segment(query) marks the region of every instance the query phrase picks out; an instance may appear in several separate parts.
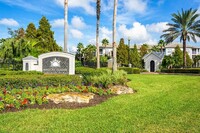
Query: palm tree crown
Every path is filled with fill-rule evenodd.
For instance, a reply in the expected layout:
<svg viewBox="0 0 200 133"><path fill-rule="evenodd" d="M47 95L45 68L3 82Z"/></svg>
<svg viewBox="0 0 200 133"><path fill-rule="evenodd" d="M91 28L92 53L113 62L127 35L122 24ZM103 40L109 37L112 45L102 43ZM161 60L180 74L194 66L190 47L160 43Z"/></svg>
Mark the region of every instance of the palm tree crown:
<svg viewBox="0 0 200 133"><path fill-rule="evenodd" d="M191 40L192 39L195 43L197 42L196 37L200 37L200 20L197 20L200 15L200 14L197 13L197 9L193 10L192 8L184 11L183 8L180 14L179 10L177 14L176 13L172 14L172 19L171 19L174 23L172 24L170 23L166 25L170 27L162 32L164 32L166 33L162 35L161 38L164 38L166 43L170 43L172 42L179 37L180 37L180 42L183 42L183 56L184 60L183 63L183 67L187 66L186 65L186 42Z"/></svg>

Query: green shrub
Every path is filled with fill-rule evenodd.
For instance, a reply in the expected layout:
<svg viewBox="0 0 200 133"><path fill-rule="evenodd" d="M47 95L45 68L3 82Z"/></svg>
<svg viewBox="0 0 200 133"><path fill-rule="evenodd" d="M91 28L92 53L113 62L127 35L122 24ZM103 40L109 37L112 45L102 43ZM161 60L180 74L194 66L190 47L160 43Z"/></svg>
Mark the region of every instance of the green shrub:
<svg viewBox="0 0 200 133"><path fill-rule="evenodd" d="M148 70L144 69L140 69L140 72L148 72Z"/></svg>
<svg viewBox="0 0 200 133"><path fill-rule="evenodd" d="M187 68L183 69L179 68L174 68L170 69L162 69L161 72L166 73L187 73L200 74L200 68Z"/></svg>
<svg viewBox="0 0 200 133"><path fill-rule="evenodd" d="M82 81L82 79L77 75L30 75L32 76L26 75L25 75L7 76L9 75L1 77L0 78L0 87L3 88L15 88L19 89L22 88L26 88L30 87L33 88L41 86L64 86L70 84L77 85L81 85Z"/></svg>
<svg viewBox="0 0 200 133"><path fill-rule="evenodd" d="M82 61L75 61L75 67L82 67L83 66L81 62Z"/></svg>
<svg viewBox="0 0 200 133"><path fill-rule="evenodd" d="M117 85L115 84L121 85L125 85L127 82L127 77L126 79L127 74L126 72L122 70L115 71L113 75L112 72L110 69L104 69L100 72L103 72L99 75L88 75L84 77L84 83L85 83L89 85L93 85L104 88L108 88L111 85ZM99 70L101 70L100 68Z"/></svg>
<svg viewBox="0 0 200 133"><path fill-rule="evenodd" d="M140 74L140 69L139 68L135 68L125 67L121 67L117 69L122 70L123 70L127 72L127 74Z"/></svg>
<svg viewBox="0 0 200 133"><path fill-rule="evenodd" d="M86 67L79 67L75 69L75 73L77 74L86 75L91 75L89 76L96 75L100 75L107 70L107 68L103 68L97 69Z"/></svg>
<svg viewBox="0 0 200 133"><path fill-rule="evenodd" d="M11 75L43 75L44 73L36 71L14 71L4 70L0 70L0 76Z"/></svg>

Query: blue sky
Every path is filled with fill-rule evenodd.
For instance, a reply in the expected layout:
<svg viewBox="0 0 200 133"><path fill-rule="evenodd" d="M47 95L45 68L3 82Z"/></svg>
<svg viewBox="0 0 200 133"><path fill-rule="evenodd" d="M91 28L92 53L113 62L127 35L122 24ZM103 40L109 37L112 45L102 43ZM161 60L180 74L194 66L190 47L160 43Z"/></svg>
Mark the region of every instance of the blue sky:
<svg viewBox="0 0 200 133"><path fill-rule="evenodd" d="M165 23L171 22L171 14L175 13L179 10L192 8L197 9L200 14L200 0L119 0L118 6L117 23L117 40L123 37L126 42L129 36L131 39L131 44L140 44L144 43L153 44L157 43L161 34L163 30L167 28ZM7 28L17 29L21 27L26 28L29 23L32 22L38 27L38 23L42 16L46 16L52 26L52 30L55 32L54 36L57 42L62 47L64 38L63 33L63 25L64 17L63 0L0 0L0 38L4 38L9 37L7 32ZM90 44L95 44L96 22L96 0L69 0L69 19L68 17L69 25L68 36L69 40L68 43L69 51L74 51L78 43L81 42L85 45ZM112 42L112 25L113 3L114 0L101 0L101 11L100 34L100 41L104 38L109 39L109 42ZM200 38L197 44L190 43L194 45L200 46Z"/></svg>

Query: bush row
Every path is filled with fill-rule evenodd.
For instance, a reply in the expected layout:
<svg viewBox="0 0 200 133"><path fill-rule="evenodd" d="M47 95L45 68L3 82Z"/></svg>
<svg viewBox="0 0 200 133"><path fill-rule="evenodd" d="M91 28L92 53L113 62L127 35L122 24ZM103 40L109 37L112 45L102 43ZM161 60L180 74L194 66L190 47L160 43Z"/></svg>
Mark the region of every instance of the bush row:
<svg viewBox="0 0 200 133"><path fill-rule="evenodd" d="M83 80L79 77L81 76L73 75L30 75L18 75L14 76L14 74L11 78L11 76L6 76L0 77L0 87L3 88L14 88L18 89L31 87L32 88L43 86L65 86L69 84L76 85L81 85L82 81Z"/></svg>
<svg viewBox="0 0 200 133"><path fill-rule="evenodd" d="M161 72L166 73L187 73L200 74L200 68L187 68L183 69L179 68L174 68L170 69L162 69Z"/></svg>
<svg viewBox="0 0 200 133"><path fill-rule="evenodd" d="M36 71L12 71L4 70L0 70L0 74L1 76L10 75L43 75L44 73Z"/></svg>
<svg viewBox="0 0 200 133"><path fill-rule="evenodd" d="M91 75L89 76L96 75L100 75L106 71L106 68L94 69L95 68L83 67L77 67L75 71L76 74L87 75Z"/></svg>
<svg viewBox="0 0 200 133"><path fill-rule="evenodd" d="M139 68L135 68L125 67L121 67L117 69L122 70L123 70L127 72L127 74L140 74L140 69Z"/></svg>

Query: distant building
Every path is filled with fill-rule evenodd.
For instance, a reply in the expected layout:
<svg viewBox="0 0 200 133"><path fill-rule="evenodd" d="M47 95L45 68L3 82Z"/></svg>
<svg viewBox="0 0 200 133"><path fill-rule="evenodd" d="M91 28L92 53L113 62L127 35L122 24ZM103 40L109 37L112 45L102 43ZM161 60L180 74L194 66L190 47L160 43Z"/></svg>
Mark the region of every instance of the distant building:
<svg viewBox="0 0 200 133"><path fill-rule="evenodd" d="M169 44L163 48L163 53L161 52L151 52L147 54L143 57L144 63L144 68L150 72L154 72L158 70L159 70L159 66L161 65L164 55L172 55L172 54L175 50L175 48L178 44L181 50L183 50L183 44L177 43L171 43ZM188 44L186 46L186 50L191 58L193 59L196 55L200 55L200 47L192 46ZM109 45L105 47L104 46L100 46L100 55L105 55L112 56L112 45ZM140 49L142 45L137 45L138 52L140 52ZM149 45L149 51L153 46L155 45ZM134 47L134 45L131 45L130 48L133 49Z"/></svg>
<svg viewBox="0 0 200 133"><path fill-rule="evenodd" d="M194 58L196 55L200 55L200 47L192 46L187 44L186 46L186 50L188 53L190 57L190 58ZM165 48L165 55L171 55L175 50L175 48L178 44L180 48L183 52L183 44L171 43L172 44L168 44Z"/></svg>

